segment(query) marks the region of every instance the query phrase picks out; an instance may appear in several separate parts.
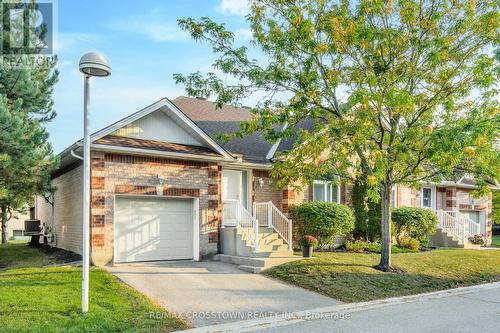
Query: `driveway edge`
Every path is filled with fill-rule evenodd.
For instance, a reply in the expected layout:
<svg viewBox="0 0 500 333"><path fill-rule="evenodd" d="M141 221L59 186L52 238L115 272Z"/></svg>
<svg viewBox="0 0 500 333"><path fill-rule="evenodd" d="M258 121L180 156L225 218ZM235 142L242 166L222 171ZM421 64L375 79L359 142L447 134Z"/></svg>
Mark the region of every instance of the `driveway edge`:
<svg viewBox="0 0 500 333"><path fill-rule="evenodd" d="M270 318L244 320L236 322L200 327L178 332L199 333L245 332L253 331L273 327L285 326L322 317L320 315L348 312L356 312L364 310L378 308L390 305L399 304L431 299L436 299L445 297L465 294L473 292L492 289L500 287L500 282L495 282L484 284L437 291L413 295L389 298L371 301L354 303L350 303L293 312L285 316L278 316Z"/></svg>

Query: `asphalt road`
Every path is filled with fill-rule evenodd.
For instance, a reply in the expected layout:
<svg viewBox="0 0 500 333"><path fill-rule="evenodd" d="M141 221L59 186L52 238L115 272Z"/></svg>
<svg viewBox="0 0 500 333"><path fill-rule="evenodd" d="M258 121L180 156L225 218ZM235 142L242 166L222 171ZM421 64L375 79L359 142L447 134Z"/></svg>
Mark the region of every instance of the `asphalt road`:
<svg viewBox="0 0 500 333"><path fill-rule="evenodd" d="M432 299L426 299L400 304L392 304L381 307L351 312L323 315L331 318L311 318L307 320L284 326L270 327L256 331L265 333L284 332L291 333L298 332L302 333L313 332L382 332L386 333L393 332L402 332L406 333L419 332L437 332L442 333L451 332L455 333L462 332L479 332L483 333L492 332L500 332L500 287L487 290L478 290L467 294L453 295Z"/></svg>

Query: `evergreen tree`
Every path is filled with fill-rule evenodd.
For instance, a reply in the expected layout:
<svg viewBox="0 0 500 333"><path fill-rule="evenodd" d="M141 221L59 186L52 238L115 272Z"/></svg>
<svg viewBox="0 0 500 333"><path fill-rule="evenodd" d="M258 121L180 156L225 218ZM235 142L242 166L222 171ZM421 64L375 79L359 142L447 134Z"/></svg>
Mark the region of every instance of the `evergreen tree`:
<svg viewBox="0 0 500 333"><path fill-rule="evenodd" d="M58 159L53 154L51 146L48 142L48 134L43 125L55 117L52 98L53 87L57 80L58 74L55 68L55 62L37 61L27 62L40 56L35 54L29 55L26 50L20 49L13 55L8 56L18 58L17 66L12 66L12 61L0 61L0 214L2 230L2 244L7 241L6 227L13 211L21 209L32 203L34 196L52 191L50 180L50 174L57 167ZM35 15L36 2L21 5L20 10ZM32 29L32 33L40 38L45 34L46 30L42 28L38 30ZM9 46L8 35L3 34L4 48ZM2 33L6 28L1 26Z"/></svg>

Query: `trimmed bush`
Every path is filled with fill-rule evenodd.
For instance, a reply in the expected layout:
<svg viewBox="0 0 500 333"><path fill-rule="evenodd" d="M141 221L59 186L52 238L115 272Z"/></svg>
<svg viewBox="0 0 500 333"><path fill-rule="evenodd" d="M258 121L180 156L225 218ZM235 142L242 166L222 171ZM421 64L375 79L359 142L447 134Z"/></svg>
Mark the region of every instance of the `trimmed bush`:
<svg viewBox="0 0 500 333"><path fill-rule="evenodd" d="M403 237L401 240L400 246L402 247L416 252L417 251L420 249L420 242L416 239L408 237Z"/></svg>
<svg viewBox="0 0 500 333"><path fill-rule="evenodd" d="M437 216L430 210L424 208L406 207L392 209L392 219L394 230L394 234L397 242L400 246L403 237L409 237L418 240L421 245L427 246L429 242L429 237L435 232L438 223Z"/></svg>
<svg viewBox="0 0 500 333"><path fill-rule="evenodd" d="M345 246L346 250L350 252L355 252L359 253L364 252L365 248L365 242L357 240L355 241L348 241L350 240L346 241Z"/></svg>
<svg viewBox="0 0 500 333"><path fill-rule="evenodd" d="M291 211L291 217L297 230L299 236L307 235L311 235L318 239L319 246L330 245L334 237L350 233L354 228L354 218L352 212L349 207L337 203L317 202L307 202L295 207Z"/></svg>

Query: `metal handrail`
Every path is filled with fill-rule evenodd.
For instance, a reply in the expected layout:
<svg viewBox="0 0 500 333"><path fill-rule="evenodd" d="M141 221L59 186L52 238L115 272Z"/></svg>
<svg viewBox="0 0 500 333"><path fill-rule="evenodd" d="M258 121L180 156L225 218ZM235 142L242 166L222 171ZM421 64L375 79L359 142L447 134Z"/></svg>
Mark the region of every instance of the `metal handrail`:
<svg viewBox="0 0 500 333"><path fill-rule="evenodd" d="M453 236L458 240L459 244L465 245L468 241L468 237L474 234L479 233L480 229L480 224L470 219L470 218L456 210L445 211L441 209L436 212L438 217L440 227Z"/></svg>
<svg viewBox="0 0 500 333"><path fill-rule="evenodd" d="M292 220L288 219L274 204L272 201L267 201L269 202L254 203L254 215L261 222L266 222L262 224L269 226L267 228L272 228L283 240L287 245L288 243L289 250L292 250Z"/></svg>
<svg viewBox="0 0 500 333"><path fill-rule="evenodd" d="M259 252L258 251L259 245L259 229L258 220L249 212L246 209L239 200L229 199L225 199L223 202L223 221L229 214L229 219L235 219L235 226L240 230L244 237L250 241L255 253Z"/></svg>

